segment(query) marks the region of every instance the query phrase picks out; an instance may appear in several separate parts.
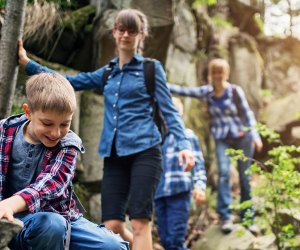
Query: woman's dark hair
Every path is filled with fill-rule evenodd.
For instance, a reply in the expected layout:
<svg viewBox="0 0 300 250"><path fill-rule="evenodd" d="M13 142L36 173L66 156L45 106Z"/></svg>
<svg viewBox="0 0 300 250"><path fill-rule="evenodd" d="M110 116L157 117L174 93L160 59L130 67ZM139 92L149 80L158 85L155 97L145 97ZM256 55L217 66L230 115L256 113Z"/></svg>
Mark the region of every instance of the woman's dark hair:
<svg viewBox="0 0 300 250"><path fill-rule="evenodd" d="M114 22L114 26L113 29L116 29L120 27L125 29L132 30L138 33L143 33L143 34L145 38L148 36L149 32L149 28L148 21L145 15L145 14L138 10L134 9L122 9L117 15ZM141 40L138 47L138 52L141 53L143 49L143 41Z"/></svg>

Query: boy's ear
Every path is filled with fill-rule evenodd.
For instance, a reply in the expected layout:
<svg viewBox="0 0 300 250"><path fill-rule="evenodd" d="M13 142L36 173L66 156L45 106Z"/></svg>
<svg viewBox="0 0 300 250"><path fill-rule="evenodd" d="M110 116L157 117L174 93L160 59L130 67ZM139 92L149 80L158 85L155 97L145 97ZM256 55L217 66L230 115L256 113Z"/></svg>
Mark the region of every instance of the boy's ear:
<svg viewBox="0 0 300 250"><path fill-rule="evenodd" d="M26 103L25 103L22 105L23 109L23 110L28 120L32 119L31 118L31 111L28 104Z"/></svg>

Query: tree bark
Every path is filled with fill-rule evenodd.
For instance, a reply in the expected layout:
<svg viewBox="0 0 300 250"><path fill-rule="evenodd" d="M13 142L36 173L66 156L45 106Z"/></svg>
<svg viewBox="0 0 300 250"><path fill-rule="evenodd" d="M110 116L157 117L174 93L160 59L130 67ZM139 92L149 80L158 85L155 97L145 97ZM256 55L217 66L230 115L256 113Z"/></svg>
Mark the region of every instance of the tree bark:
<svg viewBox="0 0 300 250"><path fill-rule="evenodd" d="M14 1L7 1L6 9L5 22L3 26L1 31L0 50L0 94L0 118L6 117L10 114L12 106L18 71L17 54L17 42L22 33L24 21L26 2L26 0L16 0Z"/></svg>

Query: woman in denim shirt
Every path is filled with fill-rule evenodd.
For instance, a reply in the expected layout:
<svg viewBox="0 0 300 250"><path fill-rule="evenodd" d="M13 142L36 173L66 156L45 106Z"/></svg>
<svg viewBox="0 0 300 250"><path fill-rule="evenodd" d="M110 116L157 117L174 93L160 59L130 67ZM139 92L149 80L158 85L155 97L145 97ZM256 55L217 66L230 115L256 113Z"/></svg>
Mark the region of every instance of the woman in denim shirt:
<svg viewBox="0 0 300 250"><path fill-rule="evenodd" d="M153 198L162 171L161 162L161 136L152 117L152 111L151 98L146 88L143 70L143 64L144 58L138 53L145 38L148 34L148 23L144 14L134 9L126 9L119 12L115 20L112 31L118 51L118 57L111 60L110 64L103 67L93 72L83 73L73 76L66 76L75 90L100 89L104 96L104 126L100 142L99 153L104 159L104 172L102 186L102 219L106 227L121 235L126 240L130 242L134 250L145 250L152 249L151 224ZM181 166L185 161L185 171L190 170L194 164L194 158L190 149L190 145L184 133L184 126L172 102L170 93L167 87L165 73L160 62L155 61L155 96L170 131L177 137L179 152L179 159ZM52 70L41 65L29 59L20 40L19 45L19 63L25 66L26 72L30 75ZM133 231L133 235L125 227L125 213L127 205ZM113 68L105 84L102 81L103 73L109 65Z"/></svg>

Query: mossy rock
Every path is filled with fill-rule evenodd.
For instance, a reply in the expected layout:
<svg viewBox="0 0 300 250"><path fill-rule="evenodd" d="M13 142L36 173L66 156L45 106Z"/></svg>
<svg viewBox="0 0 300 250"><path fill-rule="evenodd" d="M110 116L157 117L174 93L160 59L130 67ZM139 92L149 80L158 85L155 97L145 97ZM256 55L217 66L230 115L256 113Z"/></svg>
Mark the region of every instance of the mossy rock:
<svg viewBox="0 0 300 250"><path fill-rule="evenodd" d="M20 220L16 219L15 218L14 222L10 222L4 219L0 219L0 249L1 249L5 248L14 236L23 228L23 224Z"/></svg>
<svg viewBox="0 0 300 250"><path fill-rule="evenodd" d="M75 33L79 32L80 30L84 29L85 26L91 23L91 18L93 18L96 14L96 7L91 5L89 5L84 7L69 13L69 14L65 16L63 20L63 24L64 28L72 30Z"/></svg>

